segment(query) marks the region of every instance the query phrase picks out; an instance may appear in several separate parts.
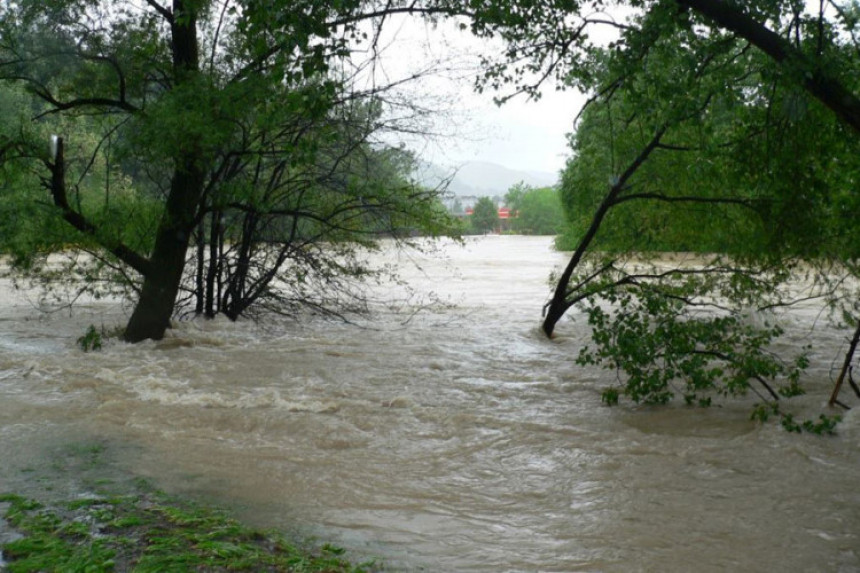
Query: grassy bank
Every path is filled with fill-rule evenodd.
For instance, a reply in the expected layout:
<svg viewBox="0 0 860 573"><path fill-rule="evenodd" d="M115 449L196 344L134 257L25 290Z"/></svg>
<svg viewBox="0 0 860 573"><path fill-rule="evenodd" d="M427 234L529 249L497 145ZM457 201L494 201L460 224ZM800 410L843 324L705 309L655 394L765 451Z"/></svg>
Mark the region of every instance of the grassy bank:
<svg viewBox="0 0 860 573"><path fill-rule="evenodd" d="M344 558L342 549L327 545L311 550L299 548L274 531L252 529L243 525L223 512L174 498L142 486L134 494L85 496L68 502L52 502L48 505L14 494L0 494L0 504L13 531L13 539L1 544L4 562L0 570L12 573L37 572L89 573L104 572L224 572L228 571L279 572L359 572L380 570L374 563L352 564Z"/></svg>

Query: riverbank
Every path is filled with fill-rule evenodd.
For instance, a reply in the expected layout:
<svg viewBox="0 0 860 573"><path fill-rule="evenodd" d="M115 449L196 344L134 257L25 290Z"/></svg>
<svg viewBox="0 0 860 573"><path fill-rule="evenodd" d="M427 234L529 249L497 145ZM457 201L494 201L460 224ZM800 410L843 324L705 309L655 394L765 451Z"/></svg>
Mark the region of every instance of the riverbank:
<svg viewBox="0 0 860 573"><path fill-rule="evenodd" d="M230 517L227 513L167 495L151 488L141 480L135 493L119 495L105 491L83 495L75 499L46 504L14 494L0 494L0 509L5 519L5 528L0 526L0 571L11 573L84 571L89 572L227 571L360 573L380 570L373 561L355 565L343 557L344 550L329 544L302 548L276 531L250 528Z"/></svg>
<svg viewBox="0 0 860 573"><path fill-rule="evenodd" d="M26 464L9 458L0 485L0 573L73 572L101 573L106 572L218 571L368 573L382 569L373 559L348 558L342 548L308 537L310 527L300 524L291 526L289 530L255 527L235 518L236 508L216 508L217 500L196 498L192 495L169 494L158 489L156 481L136 476L117 463L117 455L126 445L120 441L104 439L79 440L70 435L48 446L31 444L33 450Z"/></svg>

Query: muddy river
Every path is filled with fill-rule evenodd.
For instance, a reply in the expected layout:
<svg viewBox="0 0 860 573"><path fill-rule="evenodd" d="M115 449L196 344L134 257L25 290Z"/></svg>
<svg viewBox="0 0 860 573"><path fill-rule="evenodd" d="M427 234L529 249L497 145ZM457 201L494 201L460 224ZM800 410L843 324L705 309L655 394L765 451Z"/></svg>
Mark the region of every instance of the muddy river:
<svg viewBox="0 0 860 573"><path fill-rule="evenodd" d="M749 422L751 399L702 410L675 405L663 408L601 406L600 393L616 376L611 372L576 367L572 360L587 337L583 316L574 312L561 323L552 342L539 332L540 309L548 294L548 272L566 262L548 238L486 237L444 247L442 257L386 252L381 259L408 263L402 274L419 293L435 293L446 305L429 306L416 313L380 305L376 317L357 326L313 319L299 324L285 320L264 324L218 320L181 322L165 341L128 345L111 340L101 351L84 354L74 343L90 323L108 328L121 324L128 309L114 302L89 302L69 312L40 313L35 293L0 284L0 489L40 495L63 495L91 484L141 475L164 489L228 507L249 522L337 542L358 556L375 557L402 571L860 571L860 407L849 413L835 438L788 434L777 425ZM788 332L783 346L812 345L812 363L803 381L810 393L798 400L795 411L817 415L826 401L849 334L827 326L816 306L810 305L778 317Z"/></svg>

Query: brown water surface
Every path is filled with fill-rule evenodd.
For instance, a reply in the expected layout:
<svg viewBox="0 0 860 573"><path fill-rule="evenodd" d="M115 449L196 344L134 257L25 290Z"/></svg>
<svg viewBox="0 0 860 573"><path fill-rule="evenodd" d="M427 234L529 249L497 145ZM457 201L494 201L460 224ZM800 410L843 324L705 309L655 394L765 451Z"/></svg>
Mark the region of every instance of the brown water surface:
<svg viewBox="0 0 860 573"><path fill-rule="evenodd" d="M60 493L79 471L113 480L129 474L150 477L159 487L228 505L249 521L315 534L405 570L466 571L860 571L860 416L851 411L835 439L789 434L776 426L749 422L750 401L703 410L686 408L602 407L599 396L615 373L577 368L572 361L587 336L583 316L573 313L550 342L538 330L550 270L566 262L547 238L485 237L446 247L444 259L386 252L382 259L419 262L403 274L421 292L434 291L453 305L408 315L383 308L368 328L321 321L261 325L220 320L183 322L165 341L132 346L112 341L100 352L84 354L74 344L88 324L121 325L125 311L114 303L92 303L69 314L43 315L27 300L35 295L0 286L0 490ZM782 349L813 344L813 362L805 381L810 393L799 401L800 412L820 413L846 333L826 328L814 304L777 318L789 332ZM106 448L105 460L86 468L86 452L94 443Z"/></svg>

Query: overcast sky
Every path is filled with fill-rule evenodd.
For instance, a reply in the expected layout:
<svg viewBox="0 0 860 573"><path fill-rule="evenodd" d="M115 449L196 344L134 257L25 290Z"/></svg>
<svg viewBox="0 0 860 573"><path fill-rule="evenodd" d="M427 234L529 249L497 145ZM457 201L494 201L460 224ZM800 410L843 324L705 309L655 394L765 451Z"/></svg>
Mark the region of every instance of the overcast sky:
<svg viewBox="0 0 860 573"><path fill-rule="evenodd" d="M383 54L380 69L391 77L401 76L425 65L430 61L442 61L453 57L456 81L436 78L424 82L417 95L435 94L442 108L448 107L449 115L437 119L437 131L448 133L449 137L440 137L434 140L415 140L406 142L424 159L450 168L467 161L490 161L513 169L557 172L562 169L568 153L567 136L573 129L573 121L587 98L573 91L557 92L552 85L546 86L540 101L528 101L522 96L498 108L493 102L493 94L476 94L472 88L478 70L477 55L498 53L504 48L501 43L493 45L474 38L468 31L460 32L454 22L444 21L435 27L418 18L404 18L386 20L379 44ZM617 29L607 27L590 31L589 37L598 43L607 42L617 36ZM623 19L631 14L630 9L614 6L610 19ZM814 15L819 8L819 1L805 0L807 10Z"/></svg>
<svg viewBox="0 0 860 573"><path fill-rule="evenodd" d="M484 161L496 163L517 170L550 172L555 173L562 169L568 153L567 138L573 127L573 121L586 98L575 92L559 92L549 89L539 101L529 101L523 95L500 106L493 103L492 94L476 94L470 85L464 85L446 97L454 104L449 115L442 115L438 120L442 133L449 129L453 132L428 140L421 139L407 143L427 160L445 166L453 166L470 161Z"/></svg>
<svg viewBox="0 0 860 573"><path fill-rule="evenodd" d="M467 32L459 32L453 24L429 25L417 19L405 19L384 24L385 36L377 44L382 54L382 63L375 69L380 82L400 78L437 61L448 73L425 80L408 88L419 97L427 97L433 100L430 104L447 112L436 119L435 130L444 134L434 139L407 140L407 144L418 152L422 159L450 167L469 161L489 161L514 169L555 173L562 169L567 155L567 134L572 131L573 121L586 98L573 91L559 92L550 84L539 101L530 101L521 95L499 107L493 101L493 93L476 94L473 89L477 68L477 54L500 49L496 46L478 41Z"/></svg>
<svg viewBox="0 0 860 573"><path fill-rule="evenodd" d="M465 161L487 161L497 163L513 169L543 171L555 173L562 169L568 152L567 135L572 131L573 121L584 100L577 92L559 92L549 89L539 101L529 101L521 96L499 107L494 104L489 94L473 94L466 89L462 101L468 103L469 114L462 127L465 135L461 138L454 137L450 145L436 151L434 162L458 163Z"/></svg>

